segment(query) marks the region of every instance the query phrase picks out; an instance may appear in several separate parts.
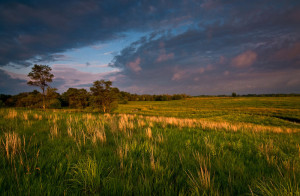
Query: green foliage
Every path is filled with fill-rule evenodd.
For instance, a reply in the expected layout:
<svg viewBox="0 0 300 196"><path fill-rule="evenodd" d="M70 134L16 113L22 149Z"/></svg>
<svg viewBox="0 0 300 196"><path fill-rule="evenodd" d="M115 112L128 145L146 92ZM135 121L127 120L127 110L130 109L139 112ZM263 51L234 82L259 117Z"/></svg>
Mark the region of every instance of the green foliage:
<svg viewBox="0 0 300 196"><path fill-rule="evenodd" d="M0 102L0 108L5 106L5 105L1 99Z"/></svg>
<svg viewBox="0 0 300 196"><path fill-rule="evenodd" d="M232 94L232 97L237 97L237 95L234 91Z"/></svg>
<svg viewBox="0 0 300 196"><path fill-rule="evenodd" d="M69 88L66 92L62 94L62 96L67 106L68 106L71 108L80 108L82 109L88 106L88 103L89 93L84 89Z"/></svg>
<svg viewBox="0 0 300 196"><path fill-rule="evenodd" d="M300 195L300 187L296 179L287 178L283 176L281 177L285 180L279 181L275 181L271 179L263 181L262 180L258 180L253 188L253 191L252 189L250 190L258 195L272 196L293 195Z"/></svg>
<svg viewBox="0 0 300 196"><path fill-rule="evenodd" d="M90 88L92 95L90 99L91 103L91 105L105 113L108 113L112 111L117 108L118 104L118 101L117 96L119 92L120 91L116 88L113 88L111 87L112 83L111 81L97 80L99 81L95 81L92 87Z"/></svg>
<svg viewBox="0 0 300 196"><path fill-rule="evenodd" d="M39 65L35 64L31 71L28 75L28 76L31 80L27 81L28 85L37 86L41 88L42 90L46 88L45 87L49 86L48 85L48 83L52 82L52 78L55 76L49 72L53 69L47 65Z"/></svg>
<svg viewBox="0 0 300 196"><path fill-rule="evenodd" d="M153 95L145 94L141 95L133 94L127 92L121 91L119 94L119 100L136 101L164 101L177 100L184 99L190 96L183 94L178 94L170 95L166 94L160 95Z"/></svg>
<svg viewBox="0 0 300 196"><path fill-rule="evenodd" d="M50 100L49 100L47 104L47 108L54 109L60 109L61 107L61 103L59 99L52 99Z"/></svg>
<svg viewBox="0 0 300 196"><path fill-rule="evenodd" d="M32 91L34 92L26 93L21 93L17 95L11 97L7 100L8 106L22 107L31 108L42 108L43 106L43 95L39 92L36 90ZM56 92L57 89L48 87L46 91L45 102L45 106L48 108L61 108L61 103L59 99L60 95L57 93Z"/></svg>
<svg viewBox="0 0 300 196"><path fill-rule="evenodd" d="M12 97L11 95L0 94L0 101L1 99L2 103L5 103L8 99Z"/></svg>
<svg viewBox="0 0 300 196"><path fill-rule="evenodd" d="M48 83L52 82L52 78L55 76L49 72L53 69L47 65L39 65L35 64L31 71L28 75L28 77L31 79L26 83L29 85L33 86L37 86L41 88L44 94L45 87L49 86L48 85Z"/></svg>
<svg viewBox="0 0 300 196"><path fill-rule="evenodd" d="M33 86L37 86L41 88L43 97L43 106L44 110L46 108L45 97L45 88L48 87L48 83L52 82L52 78L55 76L49 72L53 69L47 65L39 65L35 64L28 76L30 79L27 83L28 85Z"/></svg>
<svg viewBox="0 0 300 196"><path fill-rule="evenodd" d="M58 90L56 88L52 88L48 87L46 93L46 107L49 108L57 108L57 109L61 108L61 103L59 99L58 98L60 97L59 93L55 92Z"/></svg>
<svg viewBox="0 0 300 196"><path fill-rule="evenodd" d="M72 167L69 173L70 177L69 181L70 187L75 188L73 189L79 190L85 193L85 194L89 194L99 192L101 191L103 184L103 180L101 179L103 174L102 172L104 165L103 167L102 161L98 162L90 157L85 158L87 159L81 159Z"/></svg>
<svg viewBox="0 0 300 196"><path fill-rule="evenodd" d="M24 93L24 97L18 99L16 103L16 106L19 107L24 107L37 108L41 108L42 106L42 101L43 99L42 94L35 90L35 91L32 92L27 94L26 96Z"/></svg>

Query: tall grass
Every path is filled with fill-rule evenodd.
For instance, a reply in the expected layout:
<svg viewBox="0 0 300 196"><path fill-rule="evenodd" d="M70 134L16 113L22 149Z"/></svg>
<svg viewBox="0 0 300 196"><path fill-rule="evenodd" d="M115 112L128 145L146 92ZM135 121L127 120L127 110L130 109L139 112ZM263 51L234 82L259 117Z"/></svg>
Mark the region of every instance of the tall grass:
<svg viewBox="0 0 300 196"><path fill-rule="evenodd" d="M68 174L70 176L68 182L70 187L75 189L81 191L86 194L93 194L97 192L100 192L103 185L102 179L101 178L103 167L102 162L97 162L90 157L85 158L87 159L81 159L75 164L71 167L71 169Z"/></svg>
<svg viewBox="0 0 300 196"><path fill-rule="evenodd" d="M273 126L248 123L221 121L214 121L210 119L181 118L157 116L148 116L132 114L100 114L82 113L59 110L37 111L17 109L0 109L0 187L2 194L15 195L24 194L35 195L92 194L115 195L249 195L299 195L300 177L300 134L298 127Z"/></svg>
<svg viewBox="0 0 300 196"><path fill-rule="evenodd" d="M14 132L10 133L9 131L8 133L4 133L4 138L2 140L3 147L5 151L6 158L9 160L13 160L15 157L16 156L20 154L22 150L22 147L21 140L18 134ZM24 144L25 146L25 141Z"/></svg>

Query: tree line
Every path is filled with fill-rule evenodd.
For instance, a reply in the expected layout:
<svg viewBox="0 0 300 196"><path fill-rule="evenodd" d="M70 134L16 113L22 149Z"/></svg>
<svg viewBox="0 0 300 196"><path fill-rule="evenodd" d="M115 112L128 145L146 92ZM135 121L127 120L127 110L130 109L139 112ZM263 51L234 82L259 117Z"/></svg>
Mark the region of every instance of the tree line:
<svg viewBox="0 0 300 196"><path fill-rule="evenodd" d="M0 107L15 107L38 108L60 108L65 107L81 109L86 109L107 113L117 108L118 104L125 104L129 101L164 101L184 99L189 96L185 94L178 94L170 95L166 94L162 95L150 95L146 94L144 95L132 94L128 92L120 91L117 87L112 87L112 81L99 80L95 81L88 91L83 88L79 89L75 88L70 88L65 92L60 95L57 91L58 89L50 87L49 83L51 83L54 76L51 72L51 68L46 65L34 65L31 72L27 76L31 79L26 83L32 86L36 86L40 88L41 92L35 90L31 92L24 92L13 96L9 95L0 94Z"/></svg>

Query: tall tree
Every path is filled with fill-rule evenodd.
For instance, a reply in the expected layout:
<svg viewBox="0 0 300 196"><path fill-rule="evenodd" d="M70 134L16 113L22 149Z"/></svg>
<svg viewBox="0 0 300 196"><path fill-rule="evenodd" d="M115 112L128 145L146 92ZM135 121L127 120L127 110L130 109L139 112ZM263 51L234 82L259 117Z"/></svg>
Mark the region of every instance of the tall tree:
<svg viewBox="0 0 300 196"><path fill-rule="evenodd" d="M97 80L99 81L95 81L93 85L90 89L92 93L91 101L94 106L100 108L104 113L109 112L116 107L117 107L117 92L119 92L120 91L115 88L113 88L111 87L112 83L111 81Z"/></svg>
<svg viewBox="0 0 300 196"><path fill-rule="evenodd" d="M29 85L33 86L37 86L41 88L43 97L43 109L47 108L46 107L45 100L45 88L49 86L48 83L52 82L52 78L55 76L49 72L53 69L47 65L39 65L35 64L28 76L31 79L26 83Z"/></svg>

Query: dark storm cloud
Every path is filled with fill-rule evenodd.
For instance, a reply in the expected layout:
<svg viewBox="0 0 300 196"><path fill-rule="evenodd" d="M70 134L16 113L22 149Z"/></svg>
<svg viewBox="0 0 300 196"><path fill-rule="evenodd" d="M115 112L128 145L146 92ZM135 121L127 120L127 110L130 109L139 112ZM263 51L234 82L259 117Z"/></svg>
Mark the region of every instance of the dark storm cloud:
<svg viewBox="0 0 300 196"><path fill-rule="evenodd" d="M0 94L8 94L12 95L17 94L21 92L27 92L32 91L37 88L32 87L29 87L26 80L18 79L19 78L14 78L8 74L8 73L1 69L0 70Z"/></svg>
<svg viewBox="0 0 300 196"><path fill-rule="evenodd" d="M150 35L132 44L115 57L111 66L123 69L122 73L116 82L124 88L141 93L166 92L184 92L192 94L210 94L229 93L236 90L241 93L258 92L262 93L277 92L299 92L300 80L298 79L300 71L300 14L299 3L293 5L291 2L273 1L271 5L267 0L256 4L252 3L234 4L212 1L208 7L204 6L209 12L213 7L220 12L212 18L205 14L207 20L199 22L197 27L189 29L182 34L173 34L168 32L160 33L158 38L153 39Z"/></svg>
<svg viewBox="0 0 300 196"><path fill-rule="evenodd" d="M28 66L36 63L67 59L68 57L56 54L70 49L107 42L113 39L125 37L126 33L145 32L148 36L143 37L122 50L114 59L110 66L119 68L121 72L105 75L115 80L115 85L131 92L146 93L171 93L212 94L229 93L233 91L249 93L288 92L300 92L299 70L300 64L300 2L292 0L261 0L247 1L225 0L177 0L151 1L141 0L99 1L93 0L53 1L1 1L0 8L0 66ZM77 78L84 78L84 81L75 82L77 86L88 84L102 75L92 75L73 69L61 70L54 75L61 79L55 86L68 86L75 83L69 78L65 79L70 71L75 74Z"/></svg>
<svg viewBox="0 0 300 196"><path fill-rule="evenodd" d="M175 26L190 18L194 18L197 13L191 1L128 1L124 0L118 1L113 1L109 0L103 1L89 0L81 1L77 0L69 1L61 1L57 0L47 1L36 1L32 0L24 1L18 1L10 0L8 1L1 1L0 8L0 66L17 64L18 65L28 66L31 61L38 62L39 60L52 61L57 58L52 54L62 52L68 49L81 47L102 41L103 42L116 38L124 36L124 32L137 30L144 31L155 28L168 27Z"/></svg>

